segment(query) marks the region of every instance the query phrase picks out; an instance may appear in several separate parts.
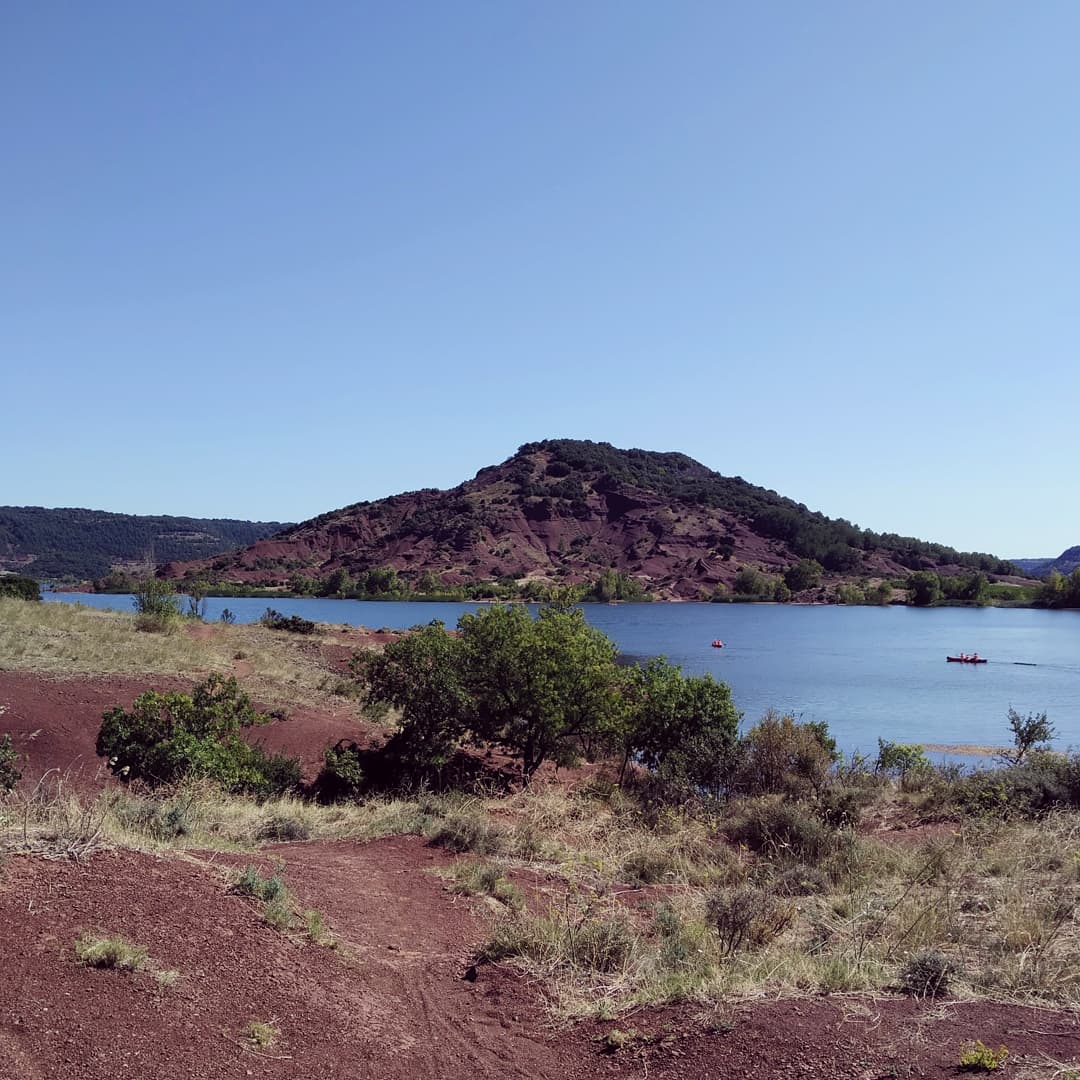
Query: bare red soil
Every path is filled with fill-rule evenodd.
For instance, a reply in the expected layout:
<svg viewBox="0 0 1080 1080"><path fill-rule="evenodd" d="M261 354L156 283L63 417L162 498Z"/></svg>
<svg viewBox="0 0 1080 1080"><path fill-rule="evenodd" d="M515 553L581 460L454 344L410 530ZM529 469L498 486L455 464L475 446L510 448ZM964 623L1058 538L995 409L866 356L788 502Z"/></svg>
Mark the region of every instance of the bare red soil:
<svg viewBox="0 0 1080 1080"><path fill-rule="evenodd" d="M229 892L227 869L247 861L245 856L158 857L134 852L100 852L82 862L13 855L0 862L0 1079L5 1080L230 1080L252 1076L286 1080L317 1077L448 1080L459 1077L601 1078L817 1078L954 1077L961 1042L973 1039L1010 1048L1009 1076L1020 1066L1080 1059L1080 1021L1075 1014L978 1003L929 1003L848 996L765 1001L711 1010L690 1004L670 1009L638 1009L610 1023L557 1024L545 1008L542 988L503 965L480 965L470 980L472 957L488 926L483 904L452 895L433 871L453 858L412 836L364 844L316 842L276 845L259 853L262 866L280 866L300 912L311 907L323 913L339 947L313 945L299 930L284 934L263 923L257 902ZM163 681L114 678L64 680L0 672L0 701L11 706L0 722L31 759L32 776L47 768L67 769L87 786L102 782L93 749L101 711ZM85 930L120 935L147 948L153 966L135 973L86 968L75 960L74 942ZM289 719L261 730L307 758L352 716L347 703L340 718L297 709ZM245 1032L252 1020L271 1024L281 1032L275 1045L258 1049ZM616 1027L631 1036L621 1049L607 1054L603 1038ZM180 972L174 986L159 987L153 968ZM545 883L522 873L520 883L539 898Z"/></svg>
<svg viewBox="0 0 1080 1080"><path fill-rule="evenodd" d="M5 928L4 977L0 982L0 1074L11 1080L128 1078L166 1080L245 1077L290 1078L321 1076L397 1078L639 1076L716 1078L954 1076L960 1043L968 1038L1009 1045L1012 1060L1073 1059L1080 1051L1080 1028L1074 1015L1003 1006L846 998L764 1002L704 1016L698 1007L638 1011L611 1024L556 1025L544 1013L539 989L505 968L481 966L469 981L472 950L485 931L472 902L452 897L430 870L451 860L415 837L360 844L342 843L279 844L264 857L279 861L300 907L317 907L339 942L334 949L265 926L255 902L229 892L223 865L186 858L159 859L134 852L98 853L83 864L22 857L9 859L0 878L0 919ZM156 968L180 972L174 986L161 988L151 970L133 973L88 968L76 962L72 944L85 931L117 933L146 948ZM259 1050L245 1034L252 1020L271 1024L281 1032L275 1045ZM616 1026L632 1037L617 1053L604 1053L602 1038Z"/></svg>

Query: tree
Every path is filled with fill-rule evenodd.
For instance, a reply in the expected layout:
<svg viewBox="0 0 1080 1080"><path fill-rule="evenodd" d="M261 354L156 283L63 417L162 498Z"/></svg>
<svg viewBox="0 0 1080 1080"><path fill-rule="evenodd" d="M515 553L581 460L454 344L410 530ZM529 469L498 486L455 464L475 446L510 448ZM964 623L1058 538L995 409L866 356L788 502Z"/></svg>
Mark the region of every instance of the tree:
<svg viewBox="0 0 1080 1080"><path fill-rule="evenodd" d="M317 591L319 596L344 596L353 591L354 587L353 580L345 568L339 567L330 574L318 587Z"/></svg>
<svg viewBox="0 0 1080 1080"><path fill-rule="evenodd" d="M784 579L788 587L794 592L798 592L817 587L820 583L823 569L820 563L812 559L804 559L785 570Z"/></svg>
<svg viewBox="0 0 1080 1080"><path fill-rule="evenodd" d="M757 569L749 566L742 566L738 572L734 580L732 588L734 593L745 596L757 596L761 593L763 576Z"/></svg>
<svg viewBox="0 0 1080 1080"><path fill-rule="evenodd" d="M942 596L942 590L940 578L937 574L931 571L919 571L909 577L907 585L912 604L916 606L930 606L938 602Z"/></svg>
<svg viewBox="0 0 1080 1080"><path fill-rule="evenodd" d="M535 619L522 606L502 606L462 616L458 623L462 681L475 706L471 727L481 739L504 747L520 759L526 783L546 759L568 764L585 746L594 746L617 732L622 709L621 682L615 645L601 632L588 625L581 610L542 609Z"/></svg>
<svg viewBox="0 0 1080 1080"><path fill-rule="evenodd" d="M381 653L369 652L355 654L351 669L365 689L367 703L371 705L391 705L401 710L401 727L388 745L391 755L399 761L402 772L417 777L426 770L443 767L465 738L474 720L475 703L462 682L461 645L439 621L435 621L388 645Z"/></svg>
<svg viewBox="0 0 1080 1080"><path fill-rule="evenodd" d="M1021 715L1011 706L1008 711L1009 726L1013 733L1014 749L1001 752L999 756L1003 763L1014 766L1019 765L1031 751L1042 748L1054 739L1057 731L1048 720L1046 711L1040 714L1031 713L1026 716Z"/></svg>
<svg viewBox="0 0 1080 1080"><path fill-rule="evenodd" d="M205 579L195 579L185 583L185 590L188 606L187 615L191 618L201 620L205 618L206 610L206 602L211 586Z"/></svg>
<svg viewBox="0 0 1080 1080"><path fill-rule="evenodd" d="M833 766L839 757L835 741L830 735L824 722L798 722L790 715L780 715L770 710L746 735L742 742L742 759L739 771L739 787L753 794L769 793L804 794L809 789L817 792L823 788Z"/></svg>
<svg viewBox="0 0 1080 1080"><path fill-rule="evenodd" d="M627 691L627 709L623 732L623 774L629 761L636 760L676 786L706 788L715 793L720 775L724 772L735 744L740 716L732 701L729 687L709 676L688 677L663 658L655 658L644 665L627 669L625 676Z"/></svg>

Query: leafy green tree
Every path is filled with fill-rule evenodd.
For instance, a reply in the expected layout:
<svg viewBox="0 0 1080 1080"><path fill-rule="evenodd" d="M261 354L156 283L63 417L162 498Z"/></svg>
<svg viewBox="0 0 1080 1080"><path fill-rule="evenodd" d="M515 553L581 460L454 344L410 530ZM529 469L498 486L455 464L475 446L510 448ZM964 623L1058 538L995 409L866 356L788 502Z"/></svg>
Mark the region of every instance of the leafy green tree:
<svg viewBox="0 0 1080 1080"><path fill-rule="evenodd" d="M260 748L243 741L240 730L269 720L257 711L235 679L213 675L191 693L147 691L136 699L130 712L119 706L105 712L97 740L97 753L107 758L110 769L124 780L141 780L153 786L172 783L189 776L209 777L230 790L267 794L285 791L299 784L299 762L284 755L268 755Z"/></svg>
<svg viewBox="0 0 1080 1080"><path fill-rule="evenodd" d="M1025 717L1010 706L1008 713L1009 725L1013 735L1014 749L1001 753L1000 757L1007 765L1018 766L1032 751L1043 748L1052 741L1056 734L1055 728L1048 720L1046 711L1040 714L1030 713Z"/></svg>
<svg viewBox="0 0 1080 1080"><path fill-rule="evenodd" d="M663 658L656 658L643 665L627 669L624 677L627 689L627 709L624 717L623 738L624 756L622 774L632 759L659 773L662 779L684 786L705 787L715 791L735 745L740 715L733 704L728 686L708 676L685 677L678 666L670 664Z"/></svg>
<svg viewBox="0 0 1080 1080"><path fill-rule="evenodd" d="M463 682L462 648L460 642L448 633L441 622L435 621L387 645L381 653L369 652L357 653L351 665L354 674L364 688L367 704L377 706L392 705L401 711L400 730L394 737L391 751L400 761L404 772L413 775L444 766L464 740L474 719L475 704Z"/></svg>
<svg viewBox="0 0 1080 1080"><path fill-rule="evenodd" d="M742 566L736 575L732 588L734 593L745 596L757 596L761 594L763 582L763 576L759 570L749 566Z"/></svg>
<svg viewBox="0 0 1080 1080"><path fill-rule="evenodd" d="M640 601L646 598L645 591L639 580L610 567L602 573L593 585L587 596L601 602L622 601Z"/></svg>
<svg viewBox="0 0 1080 1080"><path fill-rule="evenodd" d="M418 577L416 581L414 591L420 595L436 593L441 591L443 587L438 577L430 570L425 570Z"/></svg>
<svg viewBox="0 0 1080 1080"><path fill-rule="evenodd" d="M523 606L502 606L462 616L458 623L463 683L475 706L472 728L482 740L502 746L519 758L527 782L546 759L567 764L585 747L616 733L623 708L616 646L604 634L588 625L581 610L542 609L534 620Z"/></svg>
<svg viewBox="0 0 1080 1080"><path fill-rule="evenodd" d="M878 772L899 777L902 783L908 780L911 776L930 771L931 764L922 747L917 744L901 744L878 738L879 752L875 767Z"/></svg>
<svg viewBox="0 0 1080 1080"><path fill-rule="evenodd" d="M330 596L341 597L351 593L355 587L353 579L345 568L337 568L326 579L319 584L317 591L318 596Z"/></svg>
<svg viewBox="0 0 1080 1080"><path fill-rule="evenodd" d="M205 618L206 610L206 601L211 589L210 583L200 577L184 583L184 589L187 599L188 609L186 613L190 618L201 620Z"/></svg>
<svg viewBox="0 0 1080 1080"><path fill-rule="evenodd" d="M820 583L823 569L820 563L812 559L804 559L785 570L784 579L788 587L794 592L798 592L817 587Z"/></svg>
<svg viewBox="0 0 1080 1080"><path fill-rule="evenodd" d="M918 571L909 577L907 585L912 604L916 606L931 606L939 602L942 597L941 581L938 575L931 571Z"/></svg>

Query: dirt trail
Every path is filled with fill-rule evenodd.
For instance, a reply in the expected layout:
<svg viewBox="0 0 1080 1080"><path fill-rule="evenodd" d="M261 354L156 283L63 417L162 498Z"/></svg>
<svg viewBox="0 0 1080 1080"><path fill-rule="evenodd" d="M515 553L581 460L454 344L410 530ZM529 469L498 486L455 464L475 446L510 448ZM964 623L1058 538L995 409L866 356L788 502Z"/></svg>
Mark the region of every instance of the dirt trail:
<svg viewBox="0 0 1080 1080"><path fill-rule="evenodd" d="M305 844L277 848L300 905L319 906L342 945L335 951L263 925L256 903L228 893L222 867L128 852L95 855L86 865L26 858L10 859L0 882L0 923L6 930L0 983L0 1075L17 1080L40 1077L94 1080L118 1074L136 1080L247 1077L447 1078L456 1076L563 1078L581 1072L522 992L504 1003L503 981L470 983L462 978L471 945L484 928L463 901L456 902L427 869L445 859L412 837L365 844ZM145 947L160 968L180 971L176 986L161 989L152 974L87 969L74 961L73 942L85 929L120 934ZM271 1023L282 1031L279 1043L262 1052L249 1045L244 1030L252 1020Z"/></svg>

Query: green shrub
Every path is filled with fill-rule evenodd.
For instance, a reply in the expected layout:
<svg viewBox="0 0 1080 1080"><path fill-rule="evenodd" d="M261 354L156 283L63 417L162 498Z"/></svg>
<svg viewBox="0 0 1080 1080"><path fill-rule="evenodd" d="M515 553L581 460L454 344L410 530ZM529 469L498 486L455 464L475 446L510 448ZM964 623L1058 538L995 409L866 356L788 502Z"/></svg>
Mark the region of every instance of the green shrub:
<svg viewBox="0 0 1080 1080"><path fill-rule="evenodd" d="M783 793L797 796L820 790L826 784L833 766L839 757L835 743L823 722L799 722L789 715L782 716L770 711L741 740L742 757L736 775L736 788L749 794Z"/></svg>
<svg viewBox="0 0 1080 1080"><path fill-rule="evenodd" d="M898 777L904 790L917 789L930 779L933 773L933 767L921 745L896 743L878 738L879 751L876 763L876 770L883 775Z"/></svg>
<svg viewBox="0 0 1080 1080"><path fill-rule="evenodd" d="M35 579L25 576L0 573L0 597L9 597L31 601L41 601L39 584Z"/></svg>
<svg viewBox="0 0 1080 1080"><path fill-rule="evenodd" d="M637 944L635 931L623 913L583 911L575 919L566 910L554 910L540 917L521 912L497 921L491 936L479 951L479 958L494 961L518 957L530 960L550 970L571 969L610 974L623 968L633 955Z"/></svg>
<svg viewBox="0 0 1080 1080"><path fill-rule="evenodd" d="M798 803L782 801L755 805L742 817L728 824L725 831L731 840L745 845L754 851L772 856L816 863L836 848L837 833L829 827L807 807Z"/></svg>
<svg viewBox="0 0 1080 1080"><path fill-rule="evenodd" d="M962 1045L958 1063L961 1070L972 1072L982 1072L995 1071L1003 1067L1009 1055L1008 1048L1001 1044L996 1051L979 1040Z"/></svg>
<svg viewBox="0 0 1080 1080"><path fill-rule="evenodd" d="M110 769L124 780L140 780L153 786L173 783L191 775L211 778L229 790L264 795L293 790L301 779L299 762L282 754L268 755L259 747L246 743L239 733L242 728L266 722L267 718L255 710L247 694L241 690L235 679L212 675L189 695L177 692L148 691L137 698L130 712L118 706L106 712L97 739L97 752L108 759Z"/></svg>
<svg viewBox="0 0 1080 1080"><path fill-rule="evenodd" d="M233 885L231 891L239 895L250 896L267 904L288 895L287 889L283 879L278 873L265 878L254 865L248 864L240 873Z"/></svg>
<svg viewBox="0 0 1080 1080"><path fill-rule="evenodd" d="M12 790L21 778L21 773L16 764L18 757L9 734L0 737L0 792ZM5 710L0 706L0 714Z"/></svg>
<svg viewBox="0 0 1080 1080"><path fill-rule="evenodd" d="M317 627L315 622L296 616L286 616L272 608L267 608L259 620L261 625L270 629L308 635L315 634Z"/></svg>
<svg viewBox="0 0 1080 1080"><path fill-rule="evenodd" d="M150 632L164 632L176 624L180 614L180 599L172 582L154 578L150 578L138 584L135 589L133 597L133 605L137 613L136 622L137 629Z"/></svg>

